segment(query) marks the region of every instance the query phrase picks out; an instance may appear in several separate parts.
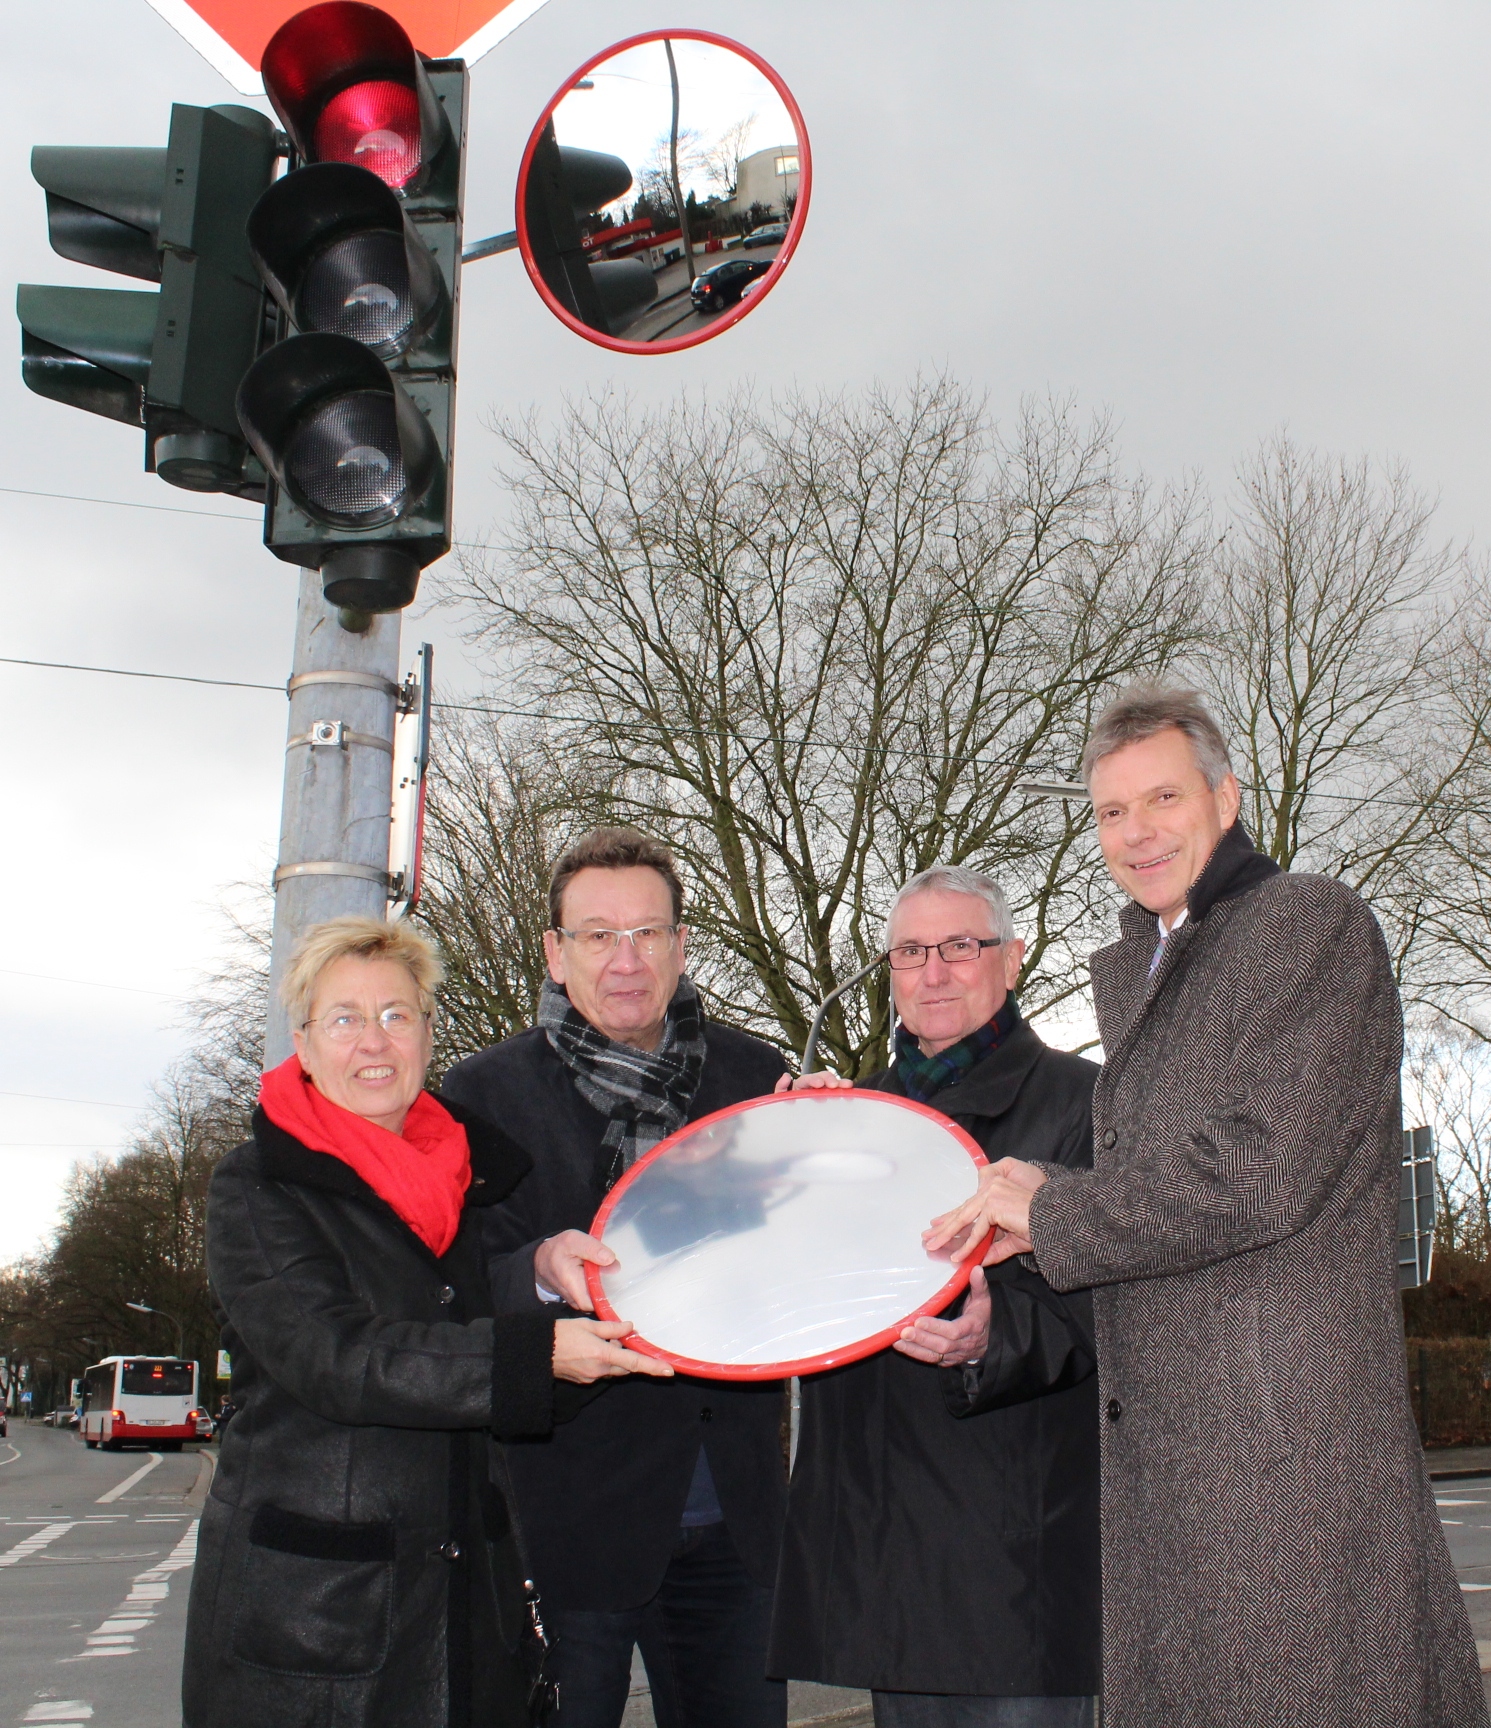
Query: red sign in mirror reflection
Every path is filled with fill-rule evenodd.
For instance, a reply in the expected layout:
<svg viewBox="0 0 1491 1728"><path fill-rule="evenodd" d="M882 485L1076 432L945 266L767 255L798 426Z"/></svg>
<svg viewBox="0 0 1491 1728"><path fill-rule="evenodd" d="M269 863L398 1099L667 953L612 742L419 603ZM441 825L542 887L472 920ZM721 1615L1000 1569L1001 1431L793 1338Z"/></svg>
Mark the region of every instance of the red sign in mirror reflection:
<svg viewBox="0 0 1491 1728"><path fill-rule="evenodd" d="M802 234L812 182L809 145L799 108L783 81L757 54L725 38L701 31L671 31L633 37L597 55L580 67L544 109L523 157L517 196L517 238L530 277L555 316L589 339L624 353L660 353L689 347L720 333L758 306L782 273Z"/></svg>

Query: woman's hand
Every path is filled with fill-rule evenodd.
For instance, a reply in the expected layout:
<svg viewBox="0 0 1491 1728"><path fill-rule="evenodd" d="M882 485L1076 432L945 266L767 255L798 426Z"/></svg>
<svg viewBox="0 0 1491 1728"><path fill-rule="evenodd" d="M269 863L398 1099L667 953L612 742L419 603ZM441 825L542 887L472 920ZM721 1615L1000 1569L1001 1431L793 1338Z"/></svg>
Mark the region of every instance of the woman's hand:
<svg viewBox="0 0 1491 1728"><path fill-rule="evenodd" d="M853 1082L834 1073L825 1071L816 1071L805 1076L782 1075L774 1087L774 1093L779 1094L795 1091L845 1089L853 1089Z"/></svg>
<svg viewBox="0 0 1491 1728"><path fill-rule="evenodd" d="M604 1322L584 1319L564 1319L554 1324L553 1371L554 1378L580 1384L589 1384L601 1378L639 1373L656 1377L672 1377L674 1372L670 1365L647 1355L625 1349L616 1341L634 1332L633 1324L625 1321Z"/></svg>
<svg viewBox="0 0 1491 1728"><path fill-rule="evenodd" d="M1006 1158L983 1170L976 1194L961 1206L934 1219L923 1235L923 1245L930 1253L952 1243L951 1260L960 1261L992 1231L993 1238L982 1258L983 1265L993 1265L1033 1249L1029 1234L1030 1197L1048 1180L1044 1172L1019 1160Z"/></svg>
<svg viewBox="0 0 1491 1728"><path fill-rule="evenodd" d="M585 1267L588 1262L607 1268L616 1265L616 1255L596 1238L577 1230L567 1230L540 1243L534 1255L534 1275L538 1284L562 1297L572 1309L593 1313L593 1305L586 1282Z"/></svg>

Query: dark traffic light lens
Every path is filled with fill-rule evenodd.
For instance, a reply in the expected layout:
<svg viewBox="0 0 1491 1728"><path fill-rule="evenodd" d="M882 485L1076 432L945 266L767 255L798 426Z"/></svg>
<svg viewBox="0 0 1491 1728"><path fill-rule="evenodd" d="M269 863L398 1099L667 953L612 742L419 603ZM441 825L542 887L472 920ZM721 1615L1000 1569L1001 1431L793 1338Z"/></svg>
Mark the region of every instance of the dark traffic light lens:
<svg viewBox="0 0 1491 1728"><path fill-rule="evenodd" d="M370 170L392 188L402 188L421 167L421 125L417 94L406 85L386 80L374 80L353 85L330 100L315 123L314 147L319 160L344 162Z"/></svg>
<svg viewBox="0 0 1491 1728"><path fill-rule="evenodd" d="M397 517L408 486L397 426L393 397L365 390L325 401L300 424L285 455L289 476L313 508L350 526L373 526Z"/></svg>
<svg viewBox="0 0 1491 1728"><path fill-rule="evenodd" d="M394 358L408 346L417 321L403 236L382 232L349 235L329 246L307 270L295 306L295 322L302 331L340 333L363 343L384 359Z"/></svg>

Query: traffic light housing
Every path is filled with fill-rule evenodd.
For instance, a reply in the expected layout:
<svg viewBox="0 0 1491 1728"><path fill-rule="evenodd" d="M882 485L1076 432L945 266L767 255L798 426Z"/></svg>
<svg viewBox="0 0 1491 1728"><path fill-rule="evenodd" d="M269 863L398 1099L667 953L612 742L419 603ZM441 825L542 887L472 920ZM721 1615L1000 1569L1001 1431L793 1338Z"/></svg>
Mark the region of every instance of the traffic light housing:
<svg viewBox="0 0 1491 1728"><path fill-rule="evenodd" d="M658 291L654 272L644 259L591 260L584 247L577 217L597 212L629 191L634 179L626 162L613 154L557 144L552 117L536 138L521 193L519 234L532 264L558 303L570 314L590 328L611 334L613 321L654 301Z"/></svg>
<svg viewBox="0 0 1491 1728"><path fill-rule="evenodd" d="M256 354L264 332L265 298L247 246L246 216L273 178L278 152L276 129L266 116L236 105L202 108L174 105L166 148L39 147L32 152L32 174L45 190L52 248L71 260L160 285L155 292L26 285L18 289L23 381L35 392L60 403L139 427L145 431L145 467L178 487L263 498L264 472L249 450L234 412L237 384Z"/></svg>
<svg viewBox="0 0 1491 1728"><path fill-rule="evenodd" d="M295 149L290 171L264 194L248 219L253 260L279 311L278 336L243 377L237 404L242 431L269 474L264 543L283 560L321 569L327 599L354 612L390 611L411 603L423 568L448 551L451 539L451 487L467 77L463 61L423 61L396 20L357 0L329 0L292 17L267 45L262 64L266 91Z"/></svg>

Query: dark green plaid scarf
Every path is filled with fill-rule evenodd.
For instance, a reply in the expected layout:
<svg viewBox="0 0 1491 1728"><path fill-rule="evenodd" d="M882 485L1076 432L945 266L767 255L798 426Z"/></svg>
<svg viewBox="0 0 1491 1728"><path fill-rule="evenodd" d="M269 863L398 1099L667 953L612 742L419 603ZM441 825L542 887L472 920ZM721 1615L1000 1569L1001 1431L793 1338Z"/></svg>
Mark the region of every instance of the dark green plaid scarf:
<svg viewBox="0 0 1491 1728"><path fill-rule="evenodd" d="M895 1072L906 1096L917 1102L928 1103L940 1092L956 1084L1009 1034L1019 1019L1013 998L1008 998L990 1022L933 1056L922 1054L916 1037L902 1024L898 1024L895 1035Z"/></svg>

